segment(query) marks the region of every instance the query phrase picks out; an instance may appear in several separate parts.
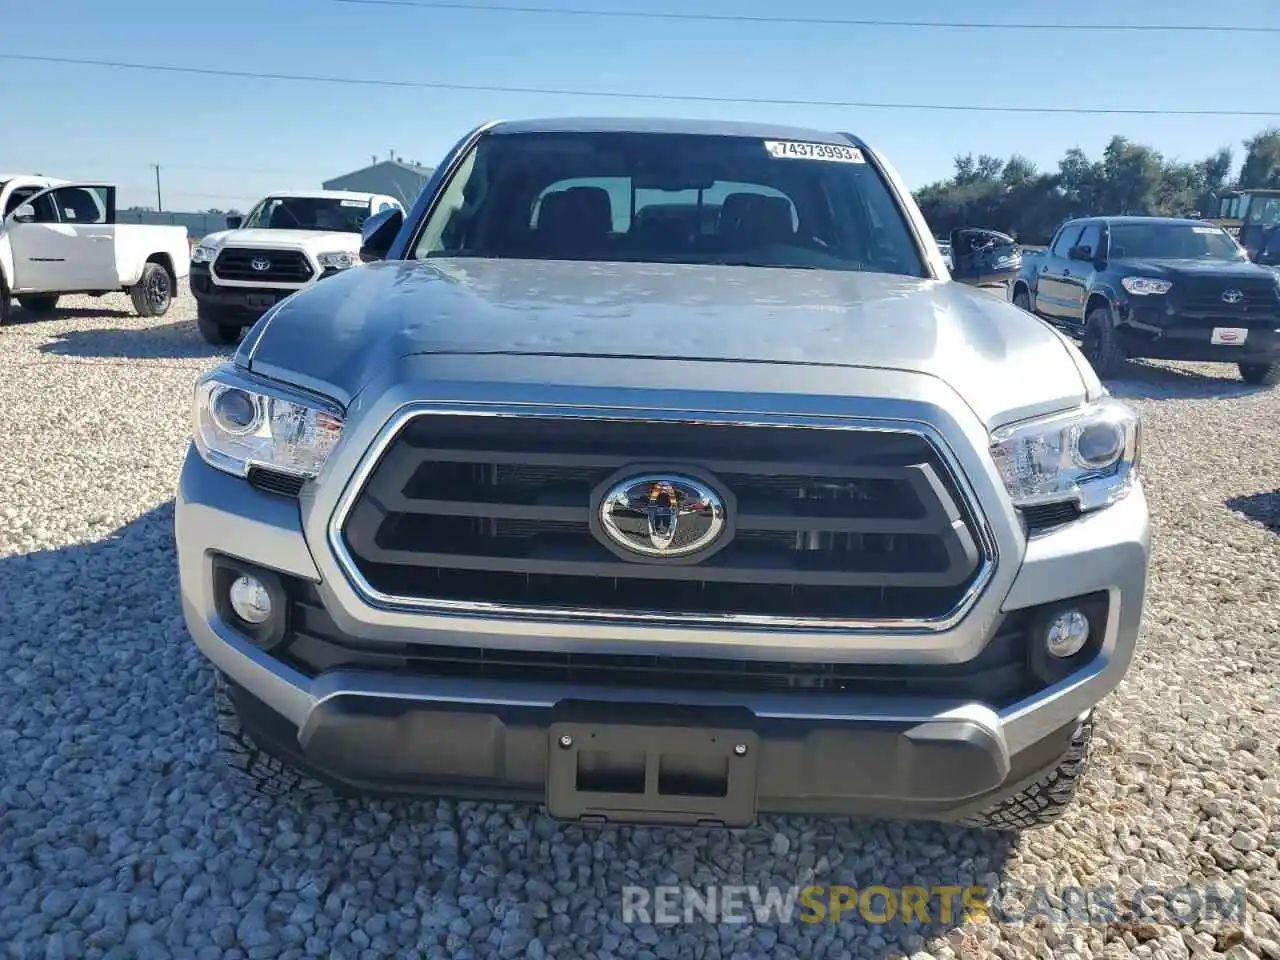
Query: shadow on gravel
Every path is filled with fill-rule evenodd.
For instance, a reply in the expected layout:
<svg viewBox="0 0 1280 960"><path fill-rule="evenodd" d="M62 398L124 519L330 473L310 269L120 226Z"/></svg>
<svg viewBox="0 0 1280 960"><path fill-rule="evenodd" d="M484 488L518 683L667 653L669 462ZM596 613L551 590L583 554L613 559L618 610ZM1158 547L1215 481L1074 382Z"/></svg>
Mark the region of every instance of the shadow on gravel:
<svg viewBox="0 0 1280 960"><path fill-rule="evenodd" d="M30 324L78 318L132 317L137 315L129 310L107 307L86 308L82 307L59 307L50 312L34 313L14 302L11 312L6 322L10 324Z"/></svg>
<svg viewBox="0 0 1280 960"><path fill-rule="evenodd" d="M1269 492L1231 498L1224 502L1227 507L1249 519L1264 525L1274 533L1280 534L1280 489Z"/></svg>
<svg viewBox="0 0 1280 960"><path fill-rule="evenodd" d="M0 747L5 757L0 789L0 938L12 956L167 956L170 950L217 947L253 956L330 956L356 937L379 956L620 957L903 957L927 950L927 938L944 937L956 957L983 955L973 923L967 926L961 890L999 885L1013 850L1000 835L923 823L770 817L746 831L594 827L556 823L530 807L456 802L253 797L237 788L215 754L210 668L187 636L181 613L173 545L173 504L168 502L94 541L0 558ZM625 896L637 907L647 893L649 914L624 912ZM832 896L844 896L843 914L833 923ZM665 918L654 899L675 894Z"/></svg>
<svg viewBox="0 0 1280 960"><path fill-rule="evenodd" d="M1114 396L1122 398L1159 400L1170 399L1200 399L1245 397L1264 392L1270 388L1247 384L1235 377L1208 377L1197 372L1131 361L1125 365L1125 376L1121 379L1105 381ZM1222 365L1223 372L1234 372L1234 367Z"/></svg>
<svg viewBox="0 0 1280 960"><path fill-rule="evenodd" d="M51 341L38 347L41 352L53 355L86 358L163 359L188 358L227 358L234 352L234 347L219 348L208 344L201 338L192 321L177 321L138 328L70 330L58 333Z"/></svg>

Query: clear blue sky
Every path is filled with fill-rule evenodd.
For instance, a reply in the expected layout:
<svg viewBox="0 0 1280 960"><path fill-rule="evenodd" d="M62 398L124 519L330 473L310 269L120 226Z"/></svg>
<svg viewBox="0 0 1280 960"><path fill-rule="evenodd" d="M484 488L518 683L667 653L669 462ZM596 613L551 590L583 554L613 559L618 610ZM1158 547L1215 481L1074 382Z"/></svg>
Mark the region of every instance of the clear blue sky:
<svg viewBox="0 0 1280 960"><path fill-rule="evenodd" d="M739 105L368 87L184 75L0 60L0 88L9 107L0 149L0 170L116 182L122 205L155 203L153 163L161 163L165 209L244 208L268 189L310 188L390 152L433 166L456 138L482 119L537 115L664 114L769 120L854 131L886 151L912 187L949 175L955 153L1021 153L1048 169L1073 145L1096 157L1114 132L1156 147L1169 156L1195 160L1226 144L1242 159L1241 140L1280 119L1280 34L1106 34L692 22L344 5L327 0L220 0L210 3L163 0L43 0L0 38L0 51L247 71L663 94L1002 105L1276 110L1276 118L1085 116ZM729 14L924 19L1194 24L1210 22L1280 28L1280 1L1258 0L1213 4L1198 0L1093 0L962 3L957 0L789 0L524 0L525 5ZM61 23L51 46L25 35Z"/></svg>

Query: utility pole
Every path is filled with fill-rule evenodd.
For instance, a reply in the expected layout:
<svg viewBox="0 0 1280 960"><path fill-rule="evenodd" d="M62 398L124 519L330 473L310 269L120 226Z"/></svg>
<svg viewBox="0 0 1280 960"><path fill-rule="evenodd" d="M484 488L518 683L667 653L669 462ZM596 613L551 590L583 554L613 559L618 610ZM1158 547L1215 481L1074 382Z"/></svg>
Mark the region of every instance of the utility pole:
<svg viewBox="0 0 1280 960"><path fill-rule="evenodd" d="M154 166L156 182L157 208L157 212L163 212L161 189L160 170L160 165L156 164Z"/></svg>

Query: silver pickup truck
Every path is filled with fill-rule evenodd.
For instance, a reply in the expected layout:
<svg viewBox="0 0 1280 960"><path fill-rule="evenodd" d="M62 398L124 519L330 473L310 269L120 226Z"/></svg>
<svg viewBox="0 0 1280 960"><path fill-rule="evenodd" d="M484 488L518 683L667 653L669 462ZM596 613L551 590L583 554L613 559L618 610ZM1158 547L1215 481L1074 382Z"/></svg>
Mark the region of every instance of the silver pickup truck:
<svg viewBox="0 0 1280 960"><path fill-rule="evenodd" d="M1134 655L1147 583L1149 531L1135 411L1109 396L1075 347L1041 320L949 275L917 206L884 157L850 134L748 124L648 120L543 120L482 125L457 143L409 215L391 209L365 224L361 265L287 298L255 323L231 360L196 383L193 444L181 474L175 519L183 607L191 635L212 664L220 743L231 763L257 789L460 796L540 803L554 819L592 822L747 826L763 811L934 819L1016 830L1052 822L1069 804L1086 765L1095 705L1120 682Z"/></svg>

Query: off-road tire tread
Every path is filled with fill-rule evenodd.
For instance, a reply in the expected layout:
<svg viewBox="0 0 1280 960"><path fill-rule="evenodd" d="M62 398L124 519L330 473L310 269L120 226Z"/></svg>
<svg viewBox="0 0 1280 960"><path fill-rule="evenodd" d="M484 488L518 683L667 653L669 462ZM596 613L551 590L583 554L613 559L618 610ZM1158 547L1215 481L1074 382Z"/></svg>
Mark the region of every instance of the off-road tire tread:
<svg viewBox="0 0 1280 960"><path fill-rule="evenodd" d="M1096 354L1092 350L1084 353L1099 379L1111 379L1120 375L1123 371L1127 356L1122 346L1116 338L1114 321L1110 309L1103 307L1097 307L1088 313L1082 346L1088 343L1089 329L1096 323L1099 327L1100 338Z"/></svg>
<svg viewBox="0 0 1280 960"><path fill-rule="evenodd" d="M16 299L22 307L33 314L42 315L48 314L54 311L60 299L60 295L35 295L31 296L20 296Z"/></svg>
<svg viewBox="0 0 1280 960"><path fill-rule="evenodd" d="M142 273L137 283L128 289L129 295L134 309L138 316L145 318L152 318L164 316L172 304L175 292L171 278L169 282L169 297L163 310L156 310L147 297L147 286L149 278L155 271L166 272L161 264L150 262L144 264Z"/></svg>
<svg viewBox="0 0 1280 960"><path fill-rule="evenodd" d="M225 677L219 672L214 671L213 694L218 753L239 784L262 796L273 797L300 794L324 795L330 792L326 787L262 748L242 726Z"/></svg>
<svg viewBox="0 0 1280 960"><path fill-rule="evenodd" d="M1280 384L1280 363L1265 364L1261 363L1248 363L1242 362L1237 364L1241 378L1247 383L1254 385L1271 387Z"/></svg>
<svg viewBox="0 0 1280 960"><path fill-rule="evenodd" d="M241 332L240 327L219 322L216 318L218 314L208 308L201 308L197 307L197 327L204 340L214 346L227 346L235 344L239 339Z"/></svg>
<svg viewBox="0 0 1280 960"><path fill-rule="evenodd" d="M1073 803L1079 784L1087 772L1091 754L1094 719L1091 713L1078 724L1067 752L1056 767L1014 795L972 816L959 821L962 826L1012 832L1049 826L1059 820Z"/></svg>

